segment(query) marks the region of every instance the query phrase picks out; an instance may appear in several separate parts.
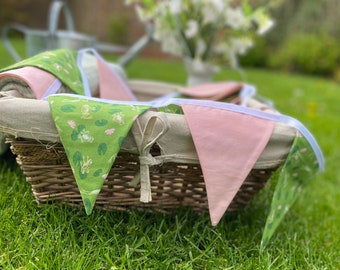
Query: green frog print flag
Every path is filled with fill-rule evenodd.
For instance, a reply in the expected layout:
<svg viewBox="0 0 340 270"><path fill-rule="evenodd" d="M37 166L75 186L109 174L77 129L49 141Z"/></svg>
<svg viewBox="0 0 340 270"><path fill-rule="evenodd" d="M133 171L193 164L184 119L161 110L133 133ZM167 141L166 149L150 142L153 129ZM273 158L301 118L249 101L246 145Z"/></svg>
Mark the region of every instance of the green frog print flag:
<svg viewBox="0 0 340 270"><path fill-rule="evenodd" d="M93 99L84 99L77 97L69 96L55 95L48 98L53 118L55 122L62 143L66 151L71 167L82 197L87 215L91 213L98 195L105 180L113 164L122 144L134 121L138 116L150 108L150 106L144 105L115 104L107 103Z"/></svg>

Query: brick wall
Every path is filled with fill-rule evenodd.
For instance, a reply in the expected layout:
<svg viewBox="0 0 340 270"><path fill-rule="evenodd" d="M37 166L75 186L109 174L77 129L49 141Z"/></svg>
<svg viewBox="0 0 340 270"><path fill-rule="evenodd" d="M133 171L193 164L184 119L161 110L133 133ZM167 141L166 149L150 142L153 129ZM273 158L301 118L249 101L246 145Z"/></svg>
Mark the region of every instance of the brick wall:
<svg viewBox="0 0 340 270"><path fill-rule="evenodd" d="M112 40L110 36L114 30L110 24L113 20L124 20L124 37L121 43L128 45L132 44L145 34L145 27L136 16L134 7L124 5L124 0L100 0L96 1L90 0L69 0L69 4L74 16L75 24L78 31L93 35L95 35L100 41L111 42ZM144 55L151 57L169 57L160 51L158 44L152 43L143 52Z"/></svg>
<svg viewBox="0 0 340 270"><path fill-rule="evenodd" d="M6 24L12 22L21 23L34 28L45 28L47 24L47 16L49 4L49 1L43 0L0 0L0 27L2 27Z"/></svg>
<svg viewBox="0 0 340 270"><path fill-rule="evenodd" d="M131 45L145 34L145 27L137 18L133 7L124 5L124 0L67 0L73 15L76 31L96 36L100 42L113 42L127 45ZM46 29L48 22L48 16L50 5L53 0L0 0L0 27L10 22L18 22L33 28ZM144 50L143 54L150 57L170 57L160 51L159 44L153 43ZM123 25L119 30L123 29L122 37L119 42L112 40L112 33L115 29L111 27L112 21L118 21L123 20ZM65 28L64 17L61 15L59 19L59 28Z"/></svg>
<svg viewBox="0 0 340 270"><path fill-rule="evenodd" d="M100 39L104 41L109 41L110 21L115 18L119 21L119 18L126 18L127 22L126 28L128 32L127 37L132 35L137 36L142 34L143 28L141 24L136 22L133 9L124 5L124 0L101 0L97 1L89 0L68 0L73 13L76 24L77 29L83 32L95 35ZM126 39L129 43L130 38Z"/></svg>

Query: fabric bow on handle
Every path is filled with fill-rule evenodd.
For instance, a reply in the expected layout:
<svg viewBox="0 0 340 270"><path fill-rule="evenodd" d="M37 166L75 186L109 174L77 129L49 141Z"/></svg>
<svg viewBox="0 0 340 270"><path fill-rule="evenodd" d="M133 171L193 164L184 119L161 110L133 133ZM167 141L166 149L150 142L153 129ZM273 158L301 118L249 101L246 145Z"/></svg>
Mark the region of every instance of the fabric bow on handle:
<svg viewBox="0 0 340 270"><path fill-rule="evenodd" d="M153 156L150 152L151 148L157 141L161 137L168 131L169 127L169 122L167 118L165 113L157 113L157 115L151 115L146 122L146 123L143 129L139 120L136 120L138 124L133 126L132 131L138 145L140 156L139 155L140 165L140 179L141 189L140 201L146 203L152 201L150 175L149 166L157 165L162 163L164 161L161 159ZM160 125L157 125L157 122L160 122Z"/></svg>

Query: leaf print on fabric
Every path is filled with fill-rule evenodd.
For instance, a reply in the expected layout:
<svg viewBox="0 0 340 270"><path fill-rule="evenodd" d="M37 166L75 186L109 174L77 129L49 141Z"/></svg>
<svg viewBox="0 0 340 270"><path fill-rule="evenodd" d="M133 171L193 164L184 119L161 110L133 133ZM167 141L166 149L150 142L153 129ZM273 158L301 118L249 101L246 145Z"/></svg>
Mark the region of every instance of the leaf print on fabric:
<svg viewBox="0 0 340 270"><path fill-rule="evenodd" d="M101 143L100 145L99 143L98 149L97 151L99 155L105 155L107 150L107 146L106 143Z"/></svg>
<svg viewBox="0 0 340 270"><path fill-rule="evenodd" d="M184 114L182 109L181 106L173 104L170 104L164 107L159 107L158 110L159 111L167 113L180 114Z"/></svg>
<svg viewBox="0 0 340 270"><path fill-rule="evenodd" d="M82 119L93 119L93 115L91 114L98 112L100 110L101 106L92 106L88 104L84 104L81 109Z"/></svg>
<svg viewBox="0 0 340 270"><path fill-rule="evenodd" d="M93 204L90 199L86 198L84 198L83 201L86 212L91 211L93 207L94 202Z"/></svg>
<svg viewBox="0 0 340 270"><path fill-rule="evenodd" d="M73 163L78 166L79 166L82 160L83 160L83 157L81 153L82 152L76 151L73 156Z"/></svg>
<svg viewBox="0 0 340 270"><path fill-rule="evenodd" d="M95 123L96 126L103 126L107 125L108 121L105 119L99 119L101 120L96 120Z"/></svg>
<svg viewBox="0 0 340 270"><path fill-rule="evenodd" d="M120 137L118 141L119 145L120 148L122 146L125 139L125 137Z"/></svg>
<svg viewBox="0 0 340 270"><path fill-rule="evenodd" d="M76 141L78 138L78 136L79 132L75 130L73 130L72 134L71 132L71 137L72 141Z"/></svg>
<svg viewBox="0 0 340 270"><path fill-rule="evenodd" d="M112 115L123 111L119 108L113 108L109 110L109 114L113 114ZM116 105L113 105L113 107L116 107Z"/></svg>
<svg viewBox="0 0 340 270"><path fill-rule="evenodd" d="M71 113L69 112L74 112L74 111L76 108L77 107L71 104L66 104L61 106L61 111L63 112L67 112Z"/></svg>
<svg viewBox="0 0 340 270"><path fill-rule="evenodd" d="M93 176L97 177L101 175L103 171L102 169L99 169L95 171L93 175Z"/></svg>

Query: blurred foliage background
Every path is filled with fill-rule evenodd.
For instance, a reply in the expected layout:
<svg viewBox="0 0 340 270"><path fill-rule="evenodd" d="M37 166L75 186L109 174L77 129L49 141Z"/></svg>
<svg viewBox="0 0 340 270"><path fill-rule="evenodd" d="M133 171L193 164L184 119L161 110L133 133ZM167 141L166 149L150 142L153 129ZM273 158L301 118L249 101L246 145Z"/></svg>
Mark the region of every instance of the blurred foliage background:
<svg viewBox="0 0 340 270"><path fill-rule="evenodd" d="M269 34L259 40L251 51L241 59L241 66L268 68L290 72L329 77L340 81L340 46L338 46L340 39L340 0L282 0L282 4L277 8L273 9L271 14L276 21L276 26ZM130 45L143 34L144 28L137 19L134 10L125 6L123 0L103 0L99 1L83 0L69 0L70 5L75 19L77 30L98 36L101 40ZM19 22L34 28L45 28L50 1L42 0L0 0L0 28L9 22ZM156 53L158 48L153 46L149 52L149 56L166 57L160 53ZM250 0L254 4L263 4L269 0Z"/></svg>
<svg viewBox="0 0 340 270"><path fill-rule="evenodd" d="M242 60L243 65L280 69L289 72L295 72L332 77L340 81L340 46L338 45L340 40L340 29L338 26L340 22L340 1L336 0L284 0L279 8L272 10L272 14L276 21L276 26L264 39L258 40L257 45Z"/></svg>

